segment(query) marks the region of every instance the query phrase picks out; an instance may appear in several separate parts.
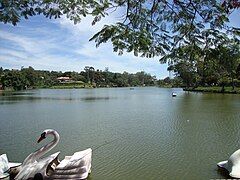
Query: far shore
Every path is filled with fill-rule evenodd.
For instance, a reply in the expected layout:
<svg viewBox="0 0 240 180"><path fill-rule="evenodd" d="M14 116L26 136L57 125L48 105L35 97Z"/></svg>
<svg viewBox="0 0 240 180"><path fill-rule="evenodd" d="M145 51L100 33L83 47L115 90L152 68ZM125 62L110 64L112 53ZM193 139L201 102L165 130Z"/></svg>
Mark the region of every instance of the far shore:
<svg viewBox="0 0 240 180"><path fill-rule="evenodd" d="M9 88L5 90L0 90L0 93L9 92L16 92L28 90L41 89L86 89L103 88L130 88L132 91L134 88L141 87L160 87L158 86L125 86L121 87L115 86L99 86L97 87L93 85L87 84L83 85L58 85L46 87L35 87L26 89L18 90L14 90L13 88Z"/></svg>
<svg viewBox="0 0 240 180"><path fill-rule="evenodd" d="M192 92L209 93L213 93L230 94L240 94L240 87L235 87L233 90L232 87L225 87L223 92L222 90L222 87L217 86L215 87L197 87L195 88L191 87L187 88L183 88L183 92L184 91ZM38 87L26 89L23 90L41 89L85 89L102 88L129 88L132 90L131 88L140 87L152 87L154 86L145 86L123 87L114 87L110 86L102 87L98 87L88 84L84 84L86 85L72 85L74 86L68 85L59 85L47 87ZM12 89L2 90L1 88L0 93L14 92L18 92L17 91ZM156 86L154 87L166 88L182 88L182 87L161 86Z"/></svg>

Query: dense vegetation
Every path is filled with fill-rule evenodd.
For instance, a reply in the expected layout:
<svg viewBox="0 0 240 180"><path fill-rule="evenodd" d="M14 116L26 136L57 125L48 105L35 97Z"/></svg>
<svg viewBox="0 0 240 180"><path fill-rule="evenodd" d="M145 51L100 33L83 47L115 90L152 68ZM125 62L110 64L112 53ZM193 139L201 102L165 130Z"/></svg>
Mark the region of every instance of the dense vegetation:
<svg viewBox="0 0 240 180"><path fill-rule="evenodd" d="M179 48L175 50L168 56L164 57L164 59L169 61L169 65L168 70L175 72L178 78L173 82L179 84L179 81L182 80L183 85L188 88L195 88L201 86L222 86L222 92L224 92L226 86L231 86L233 90L236 86L240 87L240 48L239 41L237 40L230 39L224 35L220 35L217 41L211 39L206 42L205 46L198 45L197 43Z"/></svg>
<svg viewBox="0 0 240 180"><path fill-rule="evenodd" d="M121 73L116 73L110 72L107 67L104 71L100 70L96 70L92 67L85 66L84 71L78 72L63 72L51 71L35 70L31 67L25 68L21 68L21 70L12 70L0 68L0 84L2 84L3 89L18 90L28 89L35 88L46 88L50 87L54 88L72 88L95 87L117 87L140 86L150 86L155 85L156 77L146 73L142 71L134 74L129 73L125 72ZM62 81L58 79L60 77L69 77L70 79L66 81Z"/></svg>
<svg viewBox="0 0 240 180"><path fill-rule="evenodd" d="M182 87L190 90L218 92L228 92L240 87L240 59L234 59L236 58L232 52L233 61L231 61L229 56L224 64L221 59L218 63L215 58L215 64L206 64L205 69L201 63L199 63L194 66L180 62L174 65L170 65L168 69L174 73L174 78L166 77L165 79L159 80L155 77L143 71L132 74L127 72L119 73L110 72L107 67L105 70L96 70L92 67L86 66L83 71L79 72L70 71L66 72L56 71L35 70L31 67L11 70L0 67L0 86L6 90L20 90L36 88L81 88L104 87L116 87L149 86L172 87ZM58 78L61 77L69 77L69 79L65 81ZM207 61L210 63L213 61Z"/></svg>

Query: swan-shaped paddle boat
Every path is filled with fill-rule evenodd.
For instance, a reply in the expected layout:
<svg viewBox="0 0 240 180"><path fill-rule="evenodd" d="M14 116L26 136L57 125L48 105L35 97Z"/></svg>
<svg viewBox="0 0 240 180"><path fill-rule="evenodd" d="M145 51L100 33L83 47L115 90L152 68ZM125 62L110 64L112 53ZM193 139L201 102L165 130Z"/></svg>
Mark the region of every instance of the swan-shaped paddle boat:
<svg viewBox="0 0 240 180"><path fill-rule="evenodd" d="M230 176L234 178L240 178L240 149L236 151L229 157L229 159L228 160L220 162L217 165L218 167L226 169L229 173Z"/></svg>
<svg viewBox="0 0 240 180"><path fill-rule="evenodd" d="M15 175L17 174L19 170L18 168L20 167L21 163L15 163L9 162L6 154L2 154L1 156L0 154L0 178L1 180L5 179L9 179L10 177L10 175Z"/></svg>
<svg viewBox="0 0 240 180"><path fill-rule="evenodd" d="M38 143L40 142L48 136L53 136L53 140L38 150L30 154L24 161L21 167L19 172L15 178L17 180L22 180L35 178L38 179L86 179L91 171L92 148L89 148L82 151L76 152L71 156L67 156L60 162L58 158L60 152L55 153L47 157L43 158L41 157L55 147L59 141L60 137L56 131L51 129L46 129L41 135L38 141Z"/></svg>

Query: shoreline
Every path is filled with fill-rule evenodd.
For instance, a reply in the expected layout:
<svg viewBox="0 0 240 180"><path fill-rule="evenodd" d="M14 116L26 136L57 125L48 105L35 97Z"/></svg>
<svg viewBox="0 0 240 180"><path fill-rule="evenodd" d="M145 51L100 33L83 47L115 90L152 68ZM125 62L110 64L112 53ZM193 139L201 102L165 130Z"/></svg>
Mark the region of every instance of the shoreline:
<svg viewBox="0 0 240 180"><path fill-rule="evenodd" d="M234 91L233 89L232 91L232 87L225 87L225 89L226 90L222 91L222 87L198 87L196 88L183 88L183 91L195 92L208 93L226 94L240 94L240 89L239 87L235 87Z"/></svg>
<svg viewBox="0 0 240 180"><path fill-rule="evenodd" d="M26 89L20 90L12 90L14 89L8 90L10 89L4 90L0 90L0 93L8 93L24 91L30 90L45 89L93 89L108 88L128 88L132 90L132 88L135 89L133 88L142 87L160 87L158 86L132 86L116 87L111 86L107 87L102 87L104 86L100 87L88 86L83 87L85 86L52 86L50 87L38 87Z"/></svg>

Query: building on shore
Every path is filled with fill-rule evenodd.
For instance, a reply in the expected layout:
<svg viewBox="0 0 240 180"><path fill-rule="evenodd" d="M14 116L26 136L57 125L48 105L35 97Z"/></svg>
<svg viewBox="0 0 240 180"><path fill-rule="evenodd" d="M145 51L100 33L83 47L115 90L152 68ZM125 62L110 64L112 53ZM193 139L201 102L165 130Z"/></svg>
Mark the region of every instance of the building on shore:
<svg viewBox="0 0 240 180"><path fill-rule="evenodd" d="M73 82L71 81L73 80L69 77L58 77L57 80L61 83Z"/></svg>

